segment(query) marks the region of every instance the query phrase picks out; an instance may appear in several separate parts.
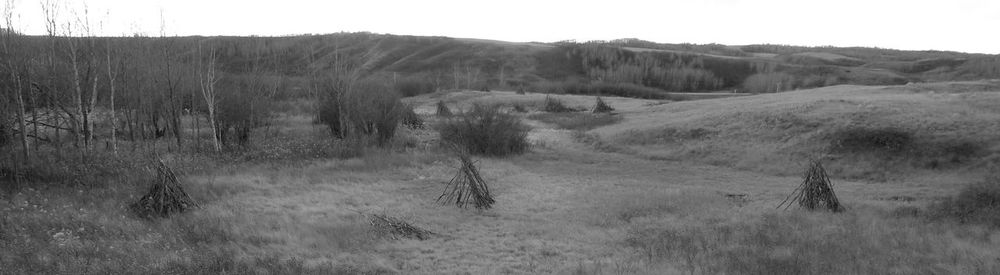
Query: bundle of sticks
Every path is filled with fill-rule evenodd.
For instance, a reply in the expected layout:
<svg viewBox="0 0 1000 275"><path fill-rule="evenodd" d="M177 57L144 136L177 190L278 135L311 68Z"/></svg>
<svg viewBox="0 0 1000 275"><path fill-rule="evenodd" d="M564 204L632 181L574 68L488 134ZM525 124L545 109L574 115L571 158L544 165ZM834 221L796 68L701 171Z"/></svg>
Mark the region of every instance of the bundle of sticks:
<svg viewBox="0 0 1000 275"><path fill-rule="evenodd" d="M453 202L460 207L464 207L471 205L478 209L490 209L495 201L490 192L487 184L481 175L468 154L460 152L458 156L461 162L461 166L454 177L450 180L444 192L437 200L438 202L449 203Z"/></svg>
<svg viewBox="0 0 1000 275"><path fill-rule="evenodd" d="M430 239L435 233L413 225L401 219L383 214L373 214L368 215L370 224L377 234L390 237L392 239L397 240L401 238L408 238L422 240Z"/></svg>
<svg viewBox="0 0 1000 275"><path fill-rule="evenodd" d="M833 186L824 168L819 160L812 160L808 169L803 177L803 181L777 208L784 206L786 209L796 202L802 207L811 210L823 208L833 212L839 212L844 210L833 190Z"/></svg>
<svg viewBox="0 0 1000 275"><path fill-rule="evenodd" d="M131 205L132 210L141 216L147 218L160 217L165 218L172 214L183 212L197 206L193 199L184 191L179 182L176 173L160 159L156 165L157 177L157 181L152 185L147 193L136 202Z"/></svg>

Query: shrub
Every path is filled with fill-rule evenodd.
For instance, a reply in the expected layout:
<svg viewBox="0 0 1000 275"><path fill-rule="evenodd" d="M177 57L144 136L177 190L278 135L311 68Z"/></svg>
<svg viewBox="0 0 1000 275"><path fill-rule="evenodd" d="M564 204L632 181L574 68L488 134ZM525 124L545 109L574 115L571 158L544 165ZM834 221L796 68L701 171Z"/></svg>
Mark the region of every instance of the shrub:
<svg viewBox="0 0 1000 275"><path fill-rule="evenodd" d="M995 227L1000 227L1000 178L996 177L992 177L991 179L970 185L961 190L957 195L930 206L929 214L932 218L953 220L963 223L968 223L983 224Z"/></svg>
<svg viewBox="0 0 1000 275"><path fill-rule="evenodd" d="M436 88L433 82L425 80L421 78L413 77L404 78L396 81L394 89L402 96L407 97L417 96L418 95L431 93L435 92Z"/></svg>
<svg viewBox="0 0 1000 275"><path fill-rule="evenodd" d="M577 110L567 107L563 102L557 99L547 96L544 103L544 111L547 112L559 113L560 112L573 112Z"/></svg>
<svg viewBox="0 0 1000 275"><path fill-rule="evenodd" d="M389 87L382 82L368 79L359 81L353 85L331 85L322 98L319 111L319 120L329 126L333 135L339 138L345 138L348 130L357 135L373 136L381 147L386 144L392 139L403 116L404 106L400 100L400 96Z"/></svg>
<svg viewBox="0 0 1000 275"><path fill-rule="evenodd" d="M407 106L403 108L402 121L403 125L412 129L416 129L423 128L424 122L422 118L417 114L413 110L412 106Z"/></svg>
<svg viewBox="0 0 1000 275"><path fill-rule="evenodd" d="M267 92L273 88L273 83L266 83L262 75L247 75L242 76L223 78L219 85L219 91L215 117L219 138L223 145L229 145L233 141L242 146L248 145L253 130L263 126L271 117L276 104L272 95Z"/></svg>
<svg viewBox="0 0 1000 275"><path fill-rule="evenodd" d="M453 119L446 121L439 126L442 141L453 143L464 148L474 155L500 156L524 153L528 148L527 134L530 129L519 120L516 116L502 112L497 106L489 106L475 105L471 110Z"/></svg>
<svg viewBox="0 0 1000 275"><path fill-rule="evenodd" d="M516 112L523 113L524 113L528 112L527 107L526 107L522 104L518 103L514 103L512 106L512 110Z"/></svg>
<svg viewBox="0 0 1000 275"><path fill-rule="evenodd" d="M853 128L839 132L834 140L833 148L837 150L850 151L871 151L894 152L903 150L912 143L913 139L912 134L899 129L891 128L870 129L864 128Z"/></svg>

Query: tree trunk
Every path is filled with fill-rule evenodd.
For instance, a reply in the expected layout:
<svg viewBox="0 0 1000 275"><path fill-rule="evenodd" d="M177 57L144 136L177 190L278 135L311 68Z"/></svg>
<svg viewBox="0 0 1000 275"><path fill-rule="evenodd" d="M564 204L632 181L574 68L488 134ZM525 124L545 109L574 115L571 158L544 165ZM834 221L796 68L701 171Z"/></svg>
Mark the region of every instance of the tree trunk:
<svg viewBox="0 0 1000 275"><path fill-rule="evenodd" d="M23 83L22 79L19 77L15 78L16 88L14 91L17 104L17 112L20 135L20 141L22 148L23 152L23 158L26 163L29 159L29 150L27 142L27 129L25 119L25 110L24 101L22 97Z"/></svg>
<svg viewBox="0 0 1000 275"><path fill-rule="evenodd" d="M111 126L111 142L110 146L113 154L117 156L117 127L118 123L117 119L117 115L115 107L115 82L116 78L112 68L111 58L110 43L109 41L107 56L107 65L109 81L110 102Z"/></svg>

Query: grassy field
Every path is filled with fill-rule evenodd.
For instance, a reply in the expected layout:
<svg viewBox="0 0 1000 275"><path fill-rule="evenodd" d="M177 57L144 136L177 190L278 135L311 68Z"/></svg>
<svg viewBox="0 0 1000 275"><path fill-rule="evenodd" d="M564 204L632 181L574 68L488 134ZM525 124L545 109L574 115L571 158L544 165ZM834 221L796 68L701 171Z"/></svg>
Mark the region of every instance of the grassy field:
<svg viewBox="0 0 1000 275"><path fill-rule="evenodd" d="M161 157L182 172L182 184L201 205L198 209L168 219L145 221L127 211L153 180L142 151L122 153L131 157L79 169L106 171L87 179L45 178L59 183L36 183L0 195L0 274L15 274L540 274L995 274L1000 271L1000 233L993 224L965 223L938 214L941 199L953 196L969 184L983 181L994 164L1000 90L993 81L881 87L841 86L785 93L678 102L604 97L617 110L609 115L541 113L545 95L470 91L428 94L405 99L432 127L404 130L388 149L364 149L351 141L330 141L327 130L304 115L280 115L253 148L219 154L176 152ZM489 210L462 209L434 202L458 167L457 160L437 145L434 110L440 100L459 113L475 104L520 105L528 112L519 114L530 127L531 151L519 156L475 159L498 202ZM807 158L825 157L837 192L848 211L836 214L774 209L798 184ZM371 228L369 215L386 213L437 234L427 240L394 239ZM594 96L558 95L569 107L588 109L594 105Z"/></svg>

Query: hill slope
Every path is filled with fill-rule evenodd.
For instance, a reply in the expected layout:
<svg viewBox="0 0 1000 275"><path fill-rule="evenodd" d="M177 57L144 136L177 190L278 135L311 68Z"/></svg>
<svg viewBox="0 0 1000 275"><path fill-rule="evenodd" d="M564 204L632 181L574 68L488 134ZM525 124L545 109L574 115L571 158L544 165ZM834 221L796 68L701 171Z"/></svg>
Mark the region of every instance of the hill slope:
<svg viewBox="0 0 1000 275"><path fill-rule="evenodd" d="M984 81L904 85L900 86L857 86L845 85L783 93L670 103L626 112L621 123L593 130L595 134L612 143L653 158L684 159L786 175L799 173L801 163L810 158L825 158L829 160L832 173L841 177L884 180L914 172L927 171L941 172L977 170L997 161L1000 145L996 138L1000 132L1000 81Z"/></svg>
<svg viewBox="0 0 1000 275"><path fill-rule="evenodd" d="M606 41L539 43L516 43L490 40L390 35L367 33L339 33L335 34L280 37L190 37L151 39L150 43L165 43L190 56L197 42L211 40L220 52L221 62L228 71L237 73L247 68L251 61L264 59L268 69L290 76L302 76L331 71L334 63L348 60L358 64L369 74L395 78L408 77L433 84L439 88L517 87L543 83L593 83L597 82L628 83L674 92L701 92L718 91L771 92L845 84L868 85L891 85L911 82L969 80L1000 78L1000 56L936 51L907 51L873 48L804 47L773 45L728 46L724 45L663 44L635 39Z"/></svg>

